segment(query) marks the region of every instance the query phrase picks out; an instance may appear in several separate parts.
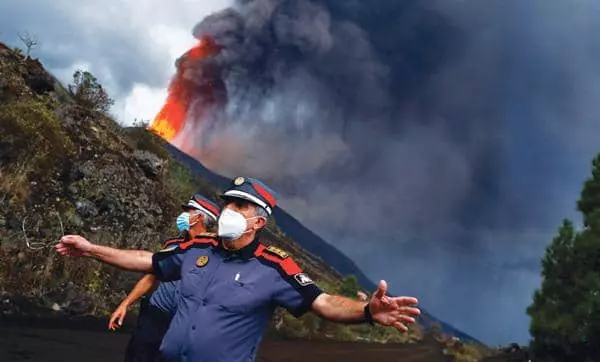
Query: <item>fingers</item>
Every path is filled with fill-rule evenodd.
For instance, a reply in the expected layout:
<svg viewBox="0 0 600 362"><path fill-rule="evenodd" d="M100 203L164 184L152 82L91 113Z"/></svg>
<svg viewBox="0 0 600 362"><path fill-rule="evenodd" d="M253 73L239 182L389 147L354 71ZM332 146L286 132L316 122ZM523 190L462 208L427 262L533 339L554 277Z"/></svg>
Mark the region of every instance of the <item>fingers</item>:
<svg viewBox="0 0 600 362"><path fill-rule="evenodd" d="M415 318L409 315L404 314L400 312L390 313L391 324L392 323L399 321L408 324L412 324L416 322Z"/></svg>
<svg viewBox="0 0 600 362"><path fill-rule="evenodd" d="M392 327L396 328L397 329L402 332L406 332L408 331L408 327L399 321L392 323Z"/></svg>
<svg viewBox="0 0 600 362"><path fill-rule="evenodd" d="M60 240L61 243L66 244L72 244L76 243L79 238L81 238L81 236L75 235L64 235Z"/></svg>
<svg viewBox="0 0 600 362"><path fill-rule="evenodd" d="M81 254L82 253L78 250L73 248L73 247L60 243L55 246L56 250L60 255L65 256L80 256Z"/></svg>
<svg viewBox="0 0 600 362"><path fill-rule="evenodd" d="M419 308L411 307L401 307L397 310L402 314L405 315L414 316L418 316L422 313L421 312Z"/></svg>
<svg viewBox="0 0 600 362"><path fill-rule="evenodd" d="M67 250L61 243L57 244L55 248L57 252L61 255L66 255L67 251Z"/></svg>
<svg viewBox="0 0 600 362"><path fill-rule="evenodd" d="M126 314L119 310L116 310L111 316L109 323L109 329L113 331L122 326L123 320Z"/></svg>
<svg viewBox="0 0 600 362"><path fill-rule="evenodd" d="M413 324L415 323L415 319L411 317L401 315L398 317L391 321L388 325L392 327L397 329L402 332L407 332L409 328L408 327L407 325Z"/></svg>
<svg viewBox="0 0 600 362"><path fill-rule="evenodd" d="M115 324L115 320L117 317L116 313L113 313L109 321L108 326L109 330L115 330L116 328Z"/></svg>
<svg viewBox="0 0 600 362"><path fill-rule="evenodd" d="M400 315L398 319L399 319L399 321L404 323L407 324L413 324L416 322L415 318L408 316L404 315Z"/></svg>
<svg viewBox="0 0 600 362"><path fill-rule="evenodd" d="M126 315L126 311L123 311L123 312L120 317L118 322L119 326L119 327L123 325L124 319Z"/></svg>
<svg viewBox="0 0 600 362"><path fill-rule="evenodd" d="M374 292L373 298L377 299L381 299L386 295L387 291L387 285L386 281L382 280L379 283L378 288L375 293Z"/></svg>
<svg viewBox="0 0 600 362"><path fill-rule="evenodd" d="M418 299L413 297L399 296L401 297L390 297L390 300L395 303L399 306L410 306L417 305L418 303Z"/></svg>
<svg viewBox="0 0 600 362"><path fill-rule="evenodd" d="M65 256L80 256L84 255L84 253L90 250L88 250L92 244L84 238L78 235L66 235L61 238L59 243L55 246L56 250L60 255Z"/></svg>
<svg viewBox="0 0 600 362"><path fill-rule="evenodd" d="M59 244L56 246L56 250L60 255L64 256L69 255L71 249L61 244Z"/></svg>

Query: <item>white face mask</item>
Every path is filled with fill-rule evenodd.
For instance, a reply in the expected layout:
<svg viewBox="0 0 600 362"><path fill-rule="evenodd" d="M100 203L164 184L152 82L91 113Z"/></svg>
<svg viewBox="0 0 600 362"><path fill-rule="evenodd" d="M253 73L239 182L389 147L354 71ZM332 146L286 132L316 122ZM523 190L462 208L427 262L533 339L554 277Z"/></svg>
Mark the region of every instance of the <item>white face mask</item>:
<svg viewBox="0 0 600 362"><path fill-rule="evenodd" d="M218 236L224 239L229 240L235 240L240 238L246 232L247 226L247 219L240 213L229 209L224 209L221 213L218 220ZM253 217L248 219L248 220L253 219L258 217Z"/></svg>

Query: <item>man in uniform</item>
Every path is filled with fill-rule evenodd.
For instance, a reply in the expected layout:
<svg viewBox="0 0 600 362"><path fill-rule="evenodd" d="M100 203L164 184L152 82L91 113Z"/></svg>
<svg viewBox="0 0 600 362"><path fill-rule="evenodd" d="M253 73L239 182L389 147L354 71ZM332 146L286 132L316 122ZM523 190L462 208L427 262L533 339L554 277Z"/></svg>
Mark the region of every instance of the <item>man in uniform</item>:
<svg viewBox="0 0 600 362"><path fill-rule="evenodd" d="M164 335L175 312L179 295L179 280L159 282L153 274L146 274L138 282L129 294L120 304L111 316L109 323L109 329L114 330L121 326L129 308L133 304L141 297L147 295L158 283L158 286L150 296L142 298L137 324L128 344L125 355L124 362L151 362L158 361L160 356L159 348ZM181 233L179 237L168 240L163 244L163 249L173 244L188 241L197 236L207 236L207 231L215 229L218 216L220 212L218 206L200 194L196 194L186 204L182 205L184 211L176 218L177 228Z"/></svg>
<svg viewBox="0 0 600 362"><path fill-rule="evenodd" d="M56 248L61 255L88 256L126 270L152 272L161 280L181 280L179 305L161 346L161 351L166 361L246 362L253 361L260 341L276 306L282 306L298 317L309 310L327 320L343 323L376 323L406 331L407 325L415 322L414 317L420 314L416 298L386 296L387 284L382 280L368 303L322 292L289 255L280 249L266 246L258 241L257 234L264 227L276 203L275 197L270 189L257 180L238 177L223 195L225 204L218 219L218 239L198 238L169 247L155 254L145 251L116 249L93 244L81 236L72 235L64 236Z"/></svg>

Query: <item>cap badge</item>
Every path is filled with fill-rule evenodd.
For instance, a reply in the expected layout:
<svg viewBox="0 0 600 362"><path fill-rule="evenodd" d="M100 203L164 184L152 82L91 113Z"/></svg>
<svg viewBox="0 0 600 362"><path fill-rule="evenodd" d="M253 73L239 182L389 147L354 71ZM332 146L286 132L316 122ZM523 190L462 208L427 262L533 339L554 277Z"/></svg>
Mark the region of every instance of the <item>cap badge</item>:
<svg viewBox="0 0 600 362"><path fill-rule="evenodd" d="M239 186L243 184L245 182L245 178L243 177L238 177L236 178L235 178L233 182L235 186Z"/></svg>

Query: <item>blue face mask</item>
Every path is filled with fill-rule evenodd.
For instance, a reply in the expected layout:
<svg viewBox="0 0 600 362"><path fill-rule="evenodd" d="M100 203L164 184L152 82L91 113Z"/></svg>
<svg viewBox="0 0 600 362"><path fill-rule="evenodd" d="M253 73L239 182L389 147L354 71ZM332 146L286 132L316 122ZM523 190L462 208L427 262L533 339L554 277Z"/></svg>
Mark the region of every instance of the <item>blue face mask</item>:
<svg viewBox="0 0 600 362"><path fill-rule="evenodd" d="M189 231L190 227L190 225L189 220L190 216L189 212L183 212L177 217L176 221L177 227L180 232L187 231Z"/></svg>

